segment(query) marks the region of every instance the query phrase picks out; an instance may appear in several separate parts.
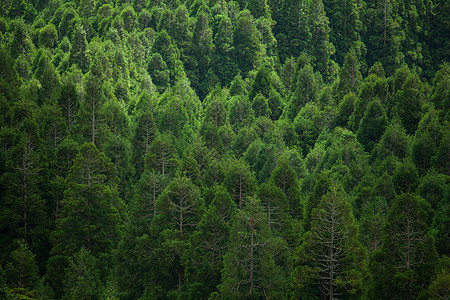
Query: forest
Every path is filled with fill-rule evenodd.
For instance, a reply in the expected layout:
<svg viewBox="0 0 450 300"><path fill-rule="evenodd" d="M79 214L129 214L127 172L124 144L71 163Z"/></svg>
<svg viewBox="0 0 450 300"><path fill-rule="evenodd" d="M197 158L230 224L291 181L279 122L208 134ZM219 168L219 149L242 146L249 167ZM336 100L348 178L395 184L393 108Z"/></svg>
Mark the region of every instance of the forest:
<svg viewBox="0 0 450 300"><path fill-rule="evenodd" d="M450 0L1 0L0 13L0 299L118 299L433 299L450 299Z"/></svg>

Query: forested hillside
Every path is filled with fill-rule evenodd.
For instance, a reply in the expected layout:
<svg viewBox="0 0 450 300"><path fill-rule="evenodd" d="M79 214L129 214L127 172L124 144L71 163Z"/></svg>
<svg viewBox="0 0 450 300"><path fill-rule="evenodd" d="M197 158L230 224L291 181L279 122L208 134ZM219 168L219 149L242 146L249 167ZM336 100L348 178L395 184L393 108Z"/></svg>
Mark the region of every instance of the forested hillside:
<svg viewBox="0 0 450 300"><path fill-rule="evenodd" d="M1 0L0 13L0 299L420 299L449 299L450 295L450 62L450 2L446 0L83 0Z"/></svg>

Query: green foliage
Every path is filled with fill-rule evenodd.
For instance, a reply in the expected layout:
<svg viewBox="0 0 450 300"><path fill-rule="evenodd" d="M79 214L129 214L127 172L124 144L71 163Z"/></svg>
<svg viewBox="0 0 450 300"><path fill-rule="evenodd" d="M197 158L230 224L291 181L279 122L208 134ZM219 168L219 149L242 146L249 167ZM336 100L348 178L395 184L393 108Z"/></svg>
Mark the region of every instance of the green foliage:
<svg viewBox="0 0 450 300"><path fill-rule="evenodd" d="M27 243L23 240L16 240L17 247L18 248L11 252L9 263L6 264L5 269L6 278L9 288L23 288L31 290L36 282L39 276L38 269L35 258L34 254L29 250Z"/></svg>
<svg viewBox="0 0 450 300"><path fill-rule="evenodd" d="M68 268L66 269L65 286L65 295L64 299L98 299L100 295L101 283L99 273L97 267L97 260L86 248L82 247L78 252L74 254L73 259L70 260Z"/></svg>
<svg viewBox="0 0 450 300"><path fill-rule="evenodd" d="M430 274L434 268L437 261L437 254L432 242L432 238L427 225L427 220L430 209L428 204L422 199L412 194L407 193L397 196L391 206L384 231L383 243L381 249L374 254L371 263L371 268L374 275L374 284L372 288L371 295L376 295L379 297L398 297L396 296L416 297L422 290L420 287L429 283L431 279Z"/></svg>
<svg viewBox="0 0 450 300"><path fill-rule="evenodd" d="M228 250L224 258L223 282L220 291L223 297L240 299L249 298L257 298L265 296L270 297L282 297L286 284L286 279L284 276L282 266L276 263L277 259L275 251L281 251L275 248L282 246L274 244L278 242L273 238L268 226L267 217L263 212L260 202L257 198L248 198L244 207L235 218L230 231L234 233L230 238Z"/></svg>
<svg viewBox="0 0 450 300"><path fill-rule="evenodd" d="M232 1L17 0L0 2L0 299L227 299L252 298L435 299L448 296L448 261L450 147L449 112L450 87L448 1L348 0L242 0ZM414 221L409 254L411 264L405 267L404 224L407 219ZM24 273L31 274L26 284L17 279ZM330 221L330 206L340 215ZM330 249L330 232L337 234Z"/></svg>
<svg viewBox="0 0 450 300"><path fill-rule="evenodd" d="M348 297L355 295L362 295L367 272L365 265L365 253L357 238L357 233L352 214L345 192L334 186L321 199L316 209L313 209L311 230L304 235L302 244L295 253L295 268L292 279L293 296L303 299L310 299L320 297L332 298L337 294L342 294Z"/></svg>

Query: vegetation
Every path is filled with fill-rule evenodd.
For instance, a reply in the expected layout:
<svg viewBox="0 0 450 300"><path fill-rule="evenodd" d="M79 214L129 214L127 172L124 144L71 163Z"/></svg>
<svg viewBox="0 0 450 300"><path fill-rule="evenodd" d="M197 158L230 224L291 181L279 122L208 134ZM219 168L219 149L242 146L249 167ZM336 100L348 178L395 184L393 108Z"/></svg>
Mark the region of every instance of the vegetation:
<svg viewBox="0 0 450 300"><path fill-rule="evenodd" d="M449 299L450 163L450 78L449 1L349 0L250 0L246 1L198 0L17 0L0 2L0 245L0 299L438 299Z"/></svg>

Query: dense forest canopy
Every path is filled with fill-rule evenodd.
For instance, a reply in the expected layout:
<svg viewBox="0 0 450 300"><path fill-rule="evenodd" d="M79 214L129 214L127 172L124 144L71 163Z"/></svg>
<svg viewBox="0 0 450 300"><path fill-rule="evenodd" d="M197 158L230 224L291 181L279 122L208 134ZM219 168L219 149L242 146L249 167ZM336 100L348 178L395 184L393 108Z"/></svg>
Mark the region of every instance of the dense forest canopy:
<svg viewBox="0 0 450 300"><path fill-rule="evenodd" d="M444 0L77 0L2 0L0 6L0 299L448 299L450 295L450 122L450 1Z"/></svg>

